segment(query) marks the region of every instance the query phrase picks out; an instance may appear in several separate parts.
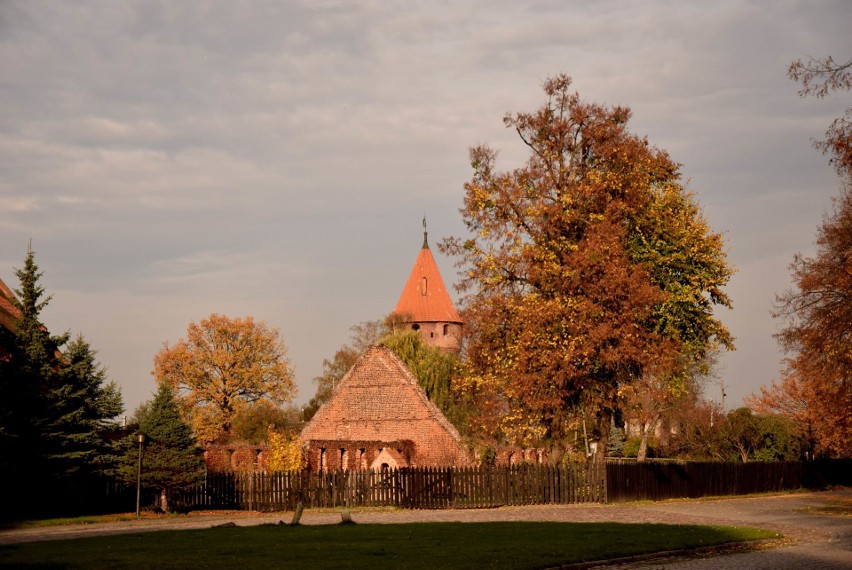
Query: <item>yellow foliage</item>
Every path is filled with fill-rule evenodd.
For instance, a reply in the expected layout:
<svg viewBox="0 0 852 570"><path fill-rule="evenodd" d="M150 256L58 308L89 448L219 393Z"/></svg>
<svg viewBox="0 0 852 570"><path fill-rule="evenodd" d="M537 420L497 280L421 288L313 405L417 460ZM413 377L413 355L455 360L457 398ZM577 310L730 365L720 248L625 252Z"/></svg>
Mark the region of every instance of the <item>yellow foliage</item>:
<svg viewBox="0 0 852 570"><path fill-rule="evenodd" d="M303 445L297 434L292 432L280 432L276 431L270 427L268 431L268 448L267 469L271 471L296 471L304 469L307 463Z"/></svg>

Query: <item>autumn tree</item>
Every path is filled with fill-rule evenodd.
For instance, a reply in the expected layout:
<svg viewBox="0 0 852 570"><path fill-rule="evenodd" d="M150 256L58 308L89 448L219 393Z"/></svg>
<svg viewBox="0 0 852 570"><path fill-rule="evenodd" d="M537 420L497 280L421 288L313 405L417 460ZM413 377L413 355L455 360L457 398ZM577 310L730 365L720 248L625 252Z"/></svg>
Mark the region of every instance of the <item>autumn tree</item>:
<svg viewBox="0 0 852 570"><path fill-rule="evenodd" d="M301 424L301 414L299 409L291 404L282 406L267 399L263 399L241 407L234 418L231 430L231 442L244 442L254 444L266 443L270 427L277 431L284 431L292 429Z"/></svg>
<svg viewBox="0 0 852 570"><path fill-rule="evenodd" d="M827 132L825 140L815 142L816 147L828 155L841 180L840 195L833 201L833 211L826 215L817 231L816 252L812 258L797 254L790 267L795 288L777 297L775 315L786 323L777 339L787 355L785 369L779 382L751 397L749 403L757 409L780 412L800 422L816 445L817 455L852 456L852 319L852 178L852 109L847 109L843 117L836 119ZM823 97L833 91L852 89L852 61L837 65L830 56L823 60L798 61L791 64L788 75L803 86L799 94Z"/></svg>
<svg viewBox="0 0 852 570"><path fill-rule="evenodd" d="M269 471L296 471L304 469L307 465L307 458L304 451L304 446L297 433L285 430L278 430L270 428L267 437L268 444L266 466Z"/></svg>
<svg viewBox="0 0 852 570"><path fill-rule="evenodd" d="M835 203L833 213L827 216L818 230L816 255L811 258L797 255L791 266L795 288L778 297L776 315L785 321L785 327L778 336L780 344L788 355L781 381L756 397L755 405L768 410L788 411L791 417L805 420L805 425L813 426L813 437L818 445L817 454L852 456L852 329L852 201L852 188L846 186Z"/></svg>
<svg viewBox="0 0 852 570"><path fill-rule="evenodd" d="M245 405L263 400L281 404L291 400L296 390L293 371L288 359L285 345L277 329L270 329L262 322L256 322L250 317L232 319L222 315L213 314L197 323L188 324L186 339L181 339L173 346L166 345L154 358L154 374L159 384L166 384L178 395L183 413L190 423L200 442L229 441L235 417Z"/></svg>
<svg viewBox="0 0 852 570"><path fill-rule="evenodd" d="M804 97L811 95L821 99L833 92L852 90L852 60L842 64L836 63L830 55L821 61L811 58L806 62L799 60L792 62L788 70L788 77L793 80L802 84L799 94ZM852 172L852 109L847 108L842 116L835 119L826 133L825 139L814 143L819 150L830 156L830 162L847 185L851 182Z"/></svg>
<svg viewBox="0 0 852 570"><path fill-rule="evenodd" d="M466 185L462 216L472 238L445 240L441 249L460 258L468 338L466 372L459 384L462 392L477 398L481 408L479 427L492 435L500 434L515 442L550 441L556 455L565 445L577 408L593 412L599 441L597 459L603 460L612 416L625 389L650 374L677 388L690 364L717 347L731 348L730 334L714 317L713 306L731 304L721 290L732 272L725 259L721 237L710 230L691 195L681 186L678 165L665 153L627 130L630 109L586 103L569 90L571 79L563 74L545 82L546 103L537 112L506 115L504 123L515 130L531 153L524 166L508 172L496 171L496 151L484 145L470 150L474 176Z"/></svg>
<svg viewBox="0 0 852 570"><path fill-rule="evenodd" d="M725 423L725 414L719 403L699 397L697 400L686 400L672 410L669 420L671 426L675 428L668 442L661 450L664 456L690 460L720 460L728 458L727 446L722 443L723 437L721 426Z"/></svg>

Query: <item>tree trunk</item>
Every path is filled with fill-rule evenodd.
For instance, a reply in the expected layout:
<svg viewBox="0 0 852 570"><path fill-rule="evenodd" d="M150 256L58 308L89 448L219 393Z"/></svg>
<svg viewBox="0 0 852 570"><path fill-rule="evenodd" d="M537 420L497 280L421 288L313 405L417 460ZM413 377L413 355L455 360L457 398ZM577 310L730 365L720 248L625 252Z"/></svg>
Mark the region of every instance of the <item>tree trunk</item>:
<svg viewBox="0 0 852 570"><path fill-rule="evenodd" d="M168 493L166 488L162 488L160 496L160 506L161 510L165 513L170 513L170 505L168 499Z"/></svg>
<svg viewBox="0 0 852 570"><path fill-rule="evenodd" d="M642 429L642 435L637 455L637 461L641 462L646 460L647 456L649 433L651 430L655 430L661 416L661 414L655 414L651 420L643 424Z"/></svg>
<svg viewBox="0 0 852 570"><path fill-rule="evenodd" d="M594 456L594 461L597 463L605 463L607 447L608 443L612 420L612 413L610 410L602 409L598 412L597 425L599 436Z"/></svg>

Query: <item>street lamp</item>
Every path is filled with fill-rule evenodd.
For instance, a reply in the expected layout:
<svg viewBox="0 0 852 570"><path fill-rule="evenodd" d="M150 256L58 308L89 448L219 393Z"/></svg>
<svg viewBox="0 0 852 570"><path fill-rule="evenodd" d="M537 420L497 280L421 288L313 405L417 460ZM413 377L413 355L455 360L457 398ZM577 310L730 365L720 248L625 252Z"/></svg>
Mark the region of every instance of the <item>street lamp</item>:
<svg viewBox="0 0 852 570"><path fill-rule="evenodd" d="M145 439L145 435L141 432L137 434L137 439L139 446L138 456L137 475L136 512L136 517L140 518L140 507L141 485L141 473L143 449L143 443Z"/></svg>

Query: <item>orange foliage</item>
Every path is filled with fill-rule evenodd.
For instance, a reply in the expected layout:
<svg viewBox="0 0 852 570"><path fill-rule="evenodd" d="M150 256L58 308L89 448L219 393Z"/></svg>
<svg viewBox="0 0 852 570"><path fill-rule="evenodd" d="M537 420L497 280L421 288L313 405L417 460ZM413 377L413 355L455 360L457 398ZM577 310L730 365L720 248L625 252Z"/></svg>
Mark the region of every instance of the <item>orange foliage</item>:
<svg viewBox="0 0 852 570"><path fill-rule="evenodd" d="M710 233L694 204L679 184L678 166L663 152L626 130L630 109L587 104L569 90L571 78L561 75L545 82L546 104L536 112L509 115L503 120L531 150L525 166L506 173L496 172L496 151L483 145L469 151L475 175L467 184L462 216L472 238L445 240L441 249L459 257L465 272L459 288L470 295L463 300L468 333L466 372L454 385L463 398L476 401L480 409L473 426L488 436L508 438L512 443L526 445L545 440L557 442L570 434L579 407L596 412L602 458L611 417L624 389L650 372L673 379L676 361L700 359L713 342L731 346L730 334L711 316L713 303L730 304L720 289L730 276L719 236Z"/></svg>
<svg viewBox="0 0 852 570"><path fill-rule="evenodd" d="M231 319L223 315L214 314L198 323L188 324L186 339L181 339L173 346L166 345L154 358L154 375L159 383L168 383L179 397L183 413L192 426L197 439L203 442L228 441L233 420L242 407L249 403L267 400L278 404L290 401L295 393L294 375L287 358L286 348L276 329L269 329L263 322L255 322L251 317Z"/></svg>

